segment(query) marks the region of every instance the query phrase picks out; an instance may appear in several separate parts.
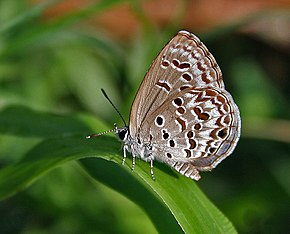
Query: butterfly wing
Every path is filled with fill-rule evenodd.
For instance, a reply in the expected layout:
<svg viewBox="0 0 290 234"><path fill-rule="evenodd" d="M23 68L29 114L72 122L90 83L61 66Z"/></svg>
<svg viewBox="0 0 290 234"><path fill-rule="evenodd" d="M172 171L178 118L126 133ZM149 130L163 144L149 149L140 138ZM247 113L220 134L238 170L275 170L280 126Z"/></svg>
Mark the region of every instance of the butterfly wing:
<svg viewBox="0 0 290 234"><path fill-rule="evenodd" d="M220 69L214 58L203 43L194 35L186 31L179 31L177 35L165 46L153 62L150 67L139 89L132 106L130 116L130 133L133 137L137 137L137 134L140 130L145 119L161 105L169 96L179 92L189 87L201 87L208 86L217 87L223 89L224 85Z"/></svg>
<svg viewBox="0 0 290 234"><path fill-rule="evenodd" d="M145 120L143 127L148 129L147 133L151 141L152 149L155 159L162 161L173 167L179 172L188 176L198 176L193 179L197 179L199 175L197 171L204 170L210 170L225 158L230 155L237 143L239 138L241 125L239 111L232 97L227 91L217 88L202 87L204 88L190 88L170 96L167 101L163 104Z"/></svg>
<svg viewBox="0 0 290 234"><path fill-rule="evenodd" d="M145 143L150 145L153 158L166 163L185 175L196 180L200 179L199 170L210 170L214 167L232 152L236 145L240 135L241 122L238 108L230 94L225 89L220 69L214 58L203 43L194 35L186 31L180 31L162 50L153 62L140 87L131 109L129 129L132 138L141 143Z"/></svg>

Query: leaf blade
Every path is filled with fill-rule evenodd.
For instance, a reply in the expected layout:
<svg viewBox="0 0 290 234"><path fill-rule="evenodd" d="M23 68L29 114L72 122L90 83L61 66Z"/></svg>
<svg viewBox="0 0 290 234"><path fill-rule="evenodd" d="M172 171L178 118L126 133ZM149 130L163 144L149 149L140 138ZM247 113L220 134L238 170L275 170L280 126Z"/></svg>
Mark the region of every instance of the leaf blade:
<svg viewBox="0 0 290 234"><path fill-rule="evenodd" d="M206 232L225 233L235 233L235 229L226 218L206 197L199 189L195 182L175 173L162 164L157 163L154 171L158 181L153 181L150 176L148 164L140 160L136 165L135 172L131 173L129 167L121 165L120 145L115 138L104 136L91 140L84 139L84 136L76 135L78 136L63 137L45 140L30 151L22 161L17 164L6 167L0 171L0 198L3 199L13 194L26 187L46 172L69 161L87 158L81 162L87 172L95 179L114 189L128 197L142 207L151 218L157 229L161 232L175 230L175 233L180 233L181 229L187 233L202 233ZM147 196L146 201L140 196L136 196L136 187ZM104 159L106 162L101 174L95 172L100 172L100 159ZM119 179L117 180L111 177L107 178L111 173L116 173L114 177ZM157 218L156 215L166 220L165 224ZM125 174L130 179L128 183L123 178ZM118 181L124 183L124 188L117 183ZM131 160L127 160L126 165L130 164ZM97 157L98 159L94 158L88 159L88 157ZM173 215L169 215L168 208ZM174 216L176 221L172 222ZM113 172L109 168L114 168ZM173 224L168 227L169 223ZM178 222L179 226L175 223Z"/></svg>

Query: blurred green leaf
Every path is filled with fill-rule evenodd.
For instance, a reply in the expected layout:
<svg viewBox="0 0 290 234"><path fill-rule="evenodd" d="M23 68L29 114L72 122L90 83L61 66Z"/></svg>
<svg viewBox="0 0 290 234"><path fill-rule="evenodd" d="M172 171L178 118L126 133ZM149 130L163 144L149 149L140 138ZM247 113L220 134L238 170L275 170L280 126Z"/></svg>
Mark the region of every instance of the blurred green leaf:
<svg viewBox="0 0 290 234"><path fill-rule="evenodd" d="M72 117L70 118L58 115L49 114L41 113L37 112L25 107L17 106L10 106L1 111L0 112L0 133L20 136L31 137L46 137L44 138L84 133L85 134L89 132L88 127L82 122L76 118Z"/></svg>
<svg viewBox="0 0 290 234"><path fill-rule="evenodd" d="M17 15L17 16L10 20L6 19L2 19L2 22L0 22L0 34L14 31L21 30L25 25L26 24L39 17L40 17L44 10L45 10L50 6L51 6L57 2L56 0L49 0L42 3L32 6L21 14ZM9 6L8 2L1 2L0 6L3 7L2 9L8 8Z"/></svg>
<svg viewBox="0 0 290 234"><path fill-rule="evenodd" d="M20 53L29 48L35 48L47 43L48 41L53 40L53 34L60 33L63 28L68 27L90 17L91 16L103 11L117 4L124 2L124 0L103 0L80 9L68 15L63 16L58 18L51 21L38 23L33 21L34 18L40 15L49 6L56 1L49 1L48 3L37 5L26 11L21 15L17 18L7 23L0 28L0 38L5 36L8 40L6 47L3 46L3 51L0 50L0 60L8 56L16 53ZM28 28L30 30L16 30L18 26L22 26L21 29ZM27 27L26 28L24 24L27 23Z"/></svg>
<svg viewBox="0 0 290 234"><path fill-rule="evenodd" d="M92 177L110 187L123 194L141 206L151 218L160 233L182 233L182 230L188 233L235 233L235 229L225 216L213 205L199 189L195 182L176 173L171 170L163 164L156 163L155 170L156 181L153 181L149 172L149 165L142 161L138 161L134 173L130 171L131 160L128 159L126 167L121 165L122 155L121 157L120 143L114 138L105 136L99 137L94 140L85 139L84 135L74 135L76 136L54 138L45 140L30 150L20 162L1 169L0 174L0 197L3 199L14 194L23 189L48 171L65 163L74 160L83 159L81 162L84 168ZM50 115L41 114L27 111L27 113L21 109L17 110L16 107L13 111L16 116L25 116L25 119L34 119L30 123L30 129L34 129L38 126L38 130L27 133L27 130L20 127L17 131L10 128L2 129L7 134L27 135L31 137L35 132L35 136L45 135L47 131L50 135L54 135L45 128L43 130L43 134L41 134L42 127L43 122L52 122L48 127L52 132L59 133L60 129L56 128L50 128L49 126L65 126L65 119L51 119ZM0 120L0 125L2 125L4 119L3 116ZM13 124L14 121L6 122L6 125ZM8 118L9 110L5 117ZM67 125L71 124L69 119ZM66 131L64 127L61 131Z"/></svg>
<svg viewBox="0 0 290 234"><path fill-rule="evenodd" d="M279 93L274 93L277 92L267 81L266 73L263 70L257 61L250 59L241 58L237 58L235 62L231 68L232 73L231 76L236 81L238 89L238 95L241 100L239 104L239 108L241 109L241 113L245 116L256 117L271 116L275 113L276 109L275 103L279 100L275 99L275 101L269 93L278 97ZM269 108L269 106L273 106L275 108ZM245 79L245 77L249 77L249 79Z"/></svg>

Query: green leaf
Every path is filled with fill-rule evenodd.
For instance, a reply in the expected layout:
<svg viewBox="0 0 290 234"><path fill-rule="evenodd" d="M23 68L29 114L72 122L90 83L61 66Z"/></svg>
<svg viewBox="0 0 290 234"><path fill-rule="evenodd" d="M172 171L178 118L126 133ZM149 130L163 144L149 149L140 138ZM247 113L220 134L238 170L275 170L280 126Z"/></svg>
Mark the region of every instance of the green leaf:
<svg viewBox="0 0 290 234"><path fill-rule="evenodd" d="M89 128L82 122L74 117L70 117L70 118L58 115L44 113L40 113L26 107L20 106L10 106L1 111L0 112L0 133L18 135L16 136L35 137L53 137L65 135L70 135L80 133L89 133Z"/></svg>
<svg viewBox="0 0 290 234"><path fill-rule="evenodd" d="M162 164L156 162L154 167L155 181L152 180L149 171L149 165L141 160L137 162L136 168L132 175L121 171L117 174L120 164L111 163L108 167L108 163L103 160L96 162L95 159L84 159L81 162L92 177L123 194L143 208L155 224L160 233L178 233L171 227L167 227L171 221L162 217L169 212L163 209L159 213L161 204L157 205L155 200L159 200L162 205L166 205L179 224L182 230L186 233L236 233L235 229L229 221L206 197L198 187L195 182L174 172L169 168ZM131 159L129 164L127 161L128 168L130 168Z"/></svg>
<svg viewBox="0 0 290 234"><path fill-rule="evenodd" d="M138 161L134 172L132 173L128 166L121 166L120 144L114 138L102 136L94 140L84 139L84 136L74 136L45 140L28 153L22 161L14 165L8 166L0 171L0 198L3 199L14 194L29 185L46 172L69 161L94 156L99 158L87 159L81 161L86 171L96 179L125 195L143 208L151 218L160 232L175 230L174 233L178 233L178 226L172 225L173 219L165 206L166 205L173 215L183 230L187 233L235 233L234 229L230 223L223 215L205 196L199 189L194 181L178 175L162 165L157 163L155 170L156 182L150 176L148 164L142 161Z"/></svg>

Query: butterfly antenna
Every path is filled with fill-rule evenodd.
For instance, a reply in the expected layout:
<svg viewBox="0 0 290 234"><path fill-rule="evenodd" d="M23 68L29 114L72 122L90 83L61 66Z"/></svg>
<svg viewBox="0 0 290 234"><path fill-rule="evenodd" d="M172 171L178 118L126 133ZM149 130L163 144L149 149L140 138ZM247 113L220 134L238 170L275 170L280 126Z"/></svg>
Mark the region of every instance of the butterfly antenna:
<svg viewBox="0 0 290 234"><path fill-rule="evenodd" d="M110 103L116 111L121 118L125 126L127 126L127 125L123 117L120 112L112 102L109 98L104 90L104 89L101 88L101 90L104 96Z"/></svg>
<svg viewBox="0 0 290 234"><path fill-rule="evenodd" d="M105 134L115 131L115 129L110 129L112 130L108 130L100 133L91 134L85 137L88 139L100 136L104 134Z"/></svg>

